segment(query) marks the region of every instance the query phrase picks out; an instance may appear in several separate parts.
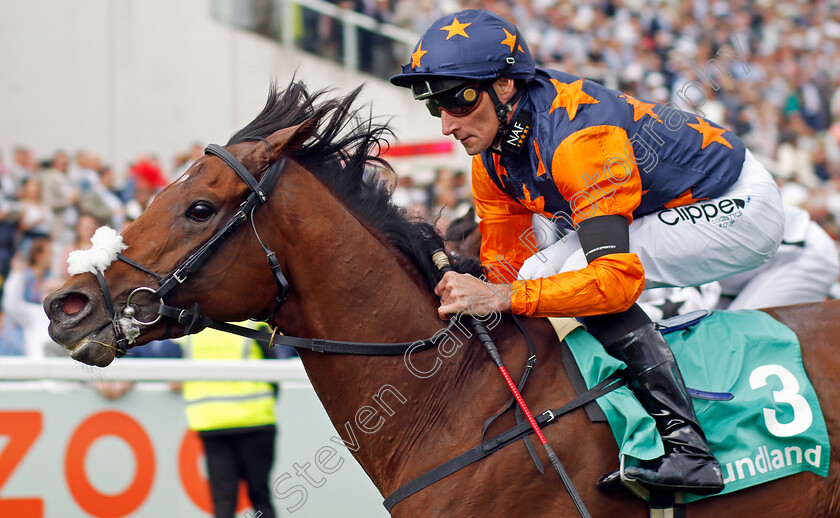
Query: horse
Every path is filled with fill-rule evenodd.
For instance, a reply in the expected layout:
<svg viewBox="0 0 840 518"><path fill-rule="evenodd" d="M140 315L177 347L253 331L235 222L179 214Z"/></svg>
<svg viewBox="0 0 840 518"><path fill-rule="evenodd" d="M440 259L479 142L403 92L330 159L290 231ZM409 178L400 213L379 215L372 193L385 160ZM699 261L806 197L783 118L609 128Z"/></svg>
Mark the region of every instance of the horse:
<svg viewBox="0 0 840 518"><path fill-rule="evenodd" d="M128 248L98 276L79 272L45 300L51 336L79 361L102 367L109 365L127 342L130 347L196 330L201 324L157 317L164 302L152 294L162 282L172 287L165 297L166 305L226 322L261 318L287 336L384 343L417 341L437 334L447 324L438 317L433 287L442 276L429 256L443 241L430 226L391 204L388 188L370 179L372 166L387 166L380 155L390 130L354 106L359 88L344 97L323 90L312 92L295 80L282 90L272 85L265 107L253 121L232 136L225 149L259 181L282 164L277 183L259 210L241 216L250 222L240 226L185 276L164 276L195 254L241 212L243 201L257 191L229 162L209 152L157 196L141 216L120 234ZM479 443L483 420L504 408L510 393L483 349L466 338L399 356L364 356L299 350L301 360L316 392L341 438L383 496ZM555 476L538 472L521 440L400 501L390 512L396 517L576 516L574 504ZM603 495L595 487L596 478L617 468L618 449L607 425L590 422L584 412L574 410L543 429L593 516L648 516L647 504L628 494ZM827 480L812 474L799 474L735 493L688 504L691 517L840 516L840 468L834 456ZM801 341L805 365L823 405L827 428L835 452L840 431L837 385L840 359L832 347L840 331L840 304L833 302L772 309L768 313L793 329ZM545 319L524 319L523 326L536 345L537 363L522 394L536 414L576 397L562 366L559 341ZM514 379L519 377L530 354L524 336L507 315L490 331ZM127 341L114 323L121 307L141 324ZM266 262L266 250L276 251L276 262L289 286L283 303L279 304L277 276ZM515 426L513 412L507 412L489 426L488 437ZM541 450L537 453L544 465L548 460Z"/></svg>

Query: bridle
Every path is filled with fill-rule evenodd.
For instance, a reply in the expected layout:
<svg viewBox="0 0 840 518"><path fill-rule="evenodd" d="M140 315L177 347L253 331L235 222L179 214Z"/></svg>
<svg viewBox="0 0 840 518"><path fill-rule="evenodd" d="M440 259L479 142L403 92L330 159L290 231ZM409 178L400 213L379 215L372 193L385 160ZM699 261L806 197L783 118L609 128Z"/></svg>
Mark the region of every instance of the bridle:
<svg viewBox="0 0 840 518"><path fill-rule="evenodd" d="M250 195L240 206L238 211L206 242L169 273L162 276L122 254L117 254L118 259L152 276L158 281L159 287L155 289L145 286L136 288L127 296L125 308L118 314L102 272L95 268L95 274L104 296L106 306L114 331L117 357L124 356L130 343L139 335L139 326L151 326L166 316L167 332L169 336L168 324L173 320L186 326L185 334L189 334L200 321L199 305L195 304L191 311L166 305L166 299L171 290L182 283L192 274L199 270L206 261L239 226L250 218L251 226L258 241L265 253L277 287L277 293L273 308L265 320L271 319L283 303L289 290L289 284L282 271L275 253L267 248L257 232L254 217L255 210L264 205L277 184L286 164L286 157L271 164L259 182L241 162L222 146L210 143L205 150L205 154L213 155L224 161L250 189ZM149 292L160 301L157 317L150 321L136 319L137 311L131 304L132 298L140 292Z"/></svg>
<svg viewBox="0 0 840 518"><path fill-rule="evenodd" d="M248 186L251 192L239 209L209 240L166 275L161 276L122 254L117 254L118 259L154 277L158 282L159 288L137 287L129 293L125 306L118 316L102 270L94 269L104 297L108 314L114 329L117 357L124 356L130 343L139 335L139 326L151 326L166 317L167 330L165 334L169 335L168 325L171 319L185 326L185 334L189 334L198 327L210 327L268 343L269 347L279 344L320 352L367 355L404 355L413 351L421 351L437 345L457 324L460 314L451 319L448 327L438 331L430 338L413 342L393 343L374 343L308 339L282 335L276 337L277 329L270 333L217 321L201 315L198 302L189 310L171 307L166 304L166 297L172 289L181 284L204 263L241 224L250 218L253 231L265 253L277 286L277 294L274 306L266 321L271 319L283 303L289 290L289 284L282 272L275 253L267 248L258 234L253 216L256 209L264 204L277 183L286 163L286 158L271 164L259 183L242 163L221 146L210 144L204 152L221 158ZM528 435L532 431L522 424L492 439L414 479L388 496L384 505L390 510L397 503L442 478ZM616 387L613 376L563 408L540 415L540 426L553 421L557 415L577 407ZM141 321L136 318L136 310L131 304L132 297L141 292L148 292L159 299L158 315L153 321ZM519 384L521 390L536 360L533 344L525 333L531 353ZM512 406L510 401L503 411L485 422L482 438L489 423ZM484 341L491 341L483 327ZM524 326L516 319L517 324L525 334Z"/></svg>
<svg viewBox="0 0 840 518"><path fill-rule="evenodd" d="M149 326L158 323L163 317L166 327L165 336L170 336L169 327L172 321L185 326L184 334L191 334L195 329L208 327L260 341L270 346L285 345L325 353L379 356L393 356L422 351L435 346L457 325L457 319L453 317L447 327L439 330L431 337L411 342L383 343L340 341L316 338L312 339L289 336L278 333L276 326L271 333L215 320L200 314L200 306L196 302L190 310L169 306L166 301L167 295L201 267L206 261L241 224L250 219L253 231L265 254L277 287L277 293L273 308L263 321L269 321L277 313L287 296L290 286L281 269L275 253L268 249L259 235L254 220L255 210L265 204L286 165L286 157L271 164L259 183L243 164L224 148L211 143L204 151L221 159L247 184L251 192L235 214L206 242L179 265L167 274L162 276L122 254L117 254L118 259L154 277L160 286L156 289L142 286L131 291L121 312L117 313L110 291L100 270L94 270L104 296L106 307L115 334L116 356L121 357L125 355L129 345L140 335L140 326ZM137 310L131 304L132 298L143 292L150 293L159 300L158 314L152 321L143 321L136 318Z"/></svg>

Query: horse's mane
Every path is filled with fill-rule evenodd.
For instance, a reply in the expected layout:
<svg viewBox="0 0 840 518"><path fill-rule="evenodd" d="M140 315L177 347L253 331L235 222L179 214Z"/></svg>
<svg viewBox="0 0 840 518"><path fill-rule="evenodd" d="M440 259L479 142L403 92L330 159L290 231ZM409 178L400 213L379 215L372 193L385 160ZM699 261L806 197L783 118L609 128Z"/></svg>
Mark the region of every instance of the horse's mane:
<svg viewBox="0 0 840 518"><path fill-rule="evenodd" d="M411 260L430 285L434 287L442 276L431 260L431 253L435 248L444 248L443 239L432 225L408 214L406 210L393 204L389 187L382 181L365 179L370 166L380 167L391 171L390 165L380 156L387 137L394 135L387 124L376 122L370 114L366 117L360 115L360 109L352 107L362 87L357 88L345 97L326 97L330 90L321 90L310 93L302 82L293 80L285 90L279 91L276 83L271 85L266 105L254 120L232 136L227 145L266 138L278 130L299 124L309 119L317 120L317 129L310 139L297 149L291 150L288 156L303 165L333 191L340 200L360 219L382 234L390 243ZM472 273L479 273L480 265L476 262L468 264ZM464 270L467 265L463 263L455 269Z"/></svg>

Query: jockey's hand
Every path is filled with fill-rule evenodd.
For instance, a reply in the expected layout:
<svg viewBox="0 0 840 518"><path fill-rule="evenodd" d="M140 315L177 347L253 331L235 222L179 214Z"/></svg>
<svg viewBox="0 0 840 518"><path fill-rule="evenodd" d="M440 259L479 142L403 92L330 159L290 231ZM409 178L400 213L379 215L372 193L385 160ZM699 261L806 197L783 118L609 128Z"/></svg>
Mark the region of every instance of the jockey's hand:
<svg viewBox="0 0 840 518"><path fill-rule="evenodd" d="M462 310L468 314L481 317L493 311L509 312L511 305L511 294L509 285L499 284L489 284L471 275L458 273L449 271L445 274L435 289L435 294L441 298L441 305L438 310L439 316L446 321L449 315L455 314Z"/></svg>

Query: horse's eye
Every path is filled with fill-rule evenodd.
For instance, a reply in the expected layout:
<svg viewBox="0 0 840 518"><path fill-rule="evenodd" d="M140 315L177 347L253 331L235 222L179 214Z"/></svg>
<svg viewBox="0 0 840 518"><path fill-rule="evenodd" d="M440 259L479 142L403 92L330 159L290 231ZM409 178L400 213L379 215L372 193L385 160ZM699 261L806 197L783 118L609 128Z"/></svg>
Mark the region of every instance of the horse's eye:
<svg viewBox="0 0 840 518"><path fill-rule="evenodd" d="M214 210L211 206L206 203L202 202L197 202L189 208L187 212L187 216L197 221L203 221L209 218L214 214Z"/></svg>

